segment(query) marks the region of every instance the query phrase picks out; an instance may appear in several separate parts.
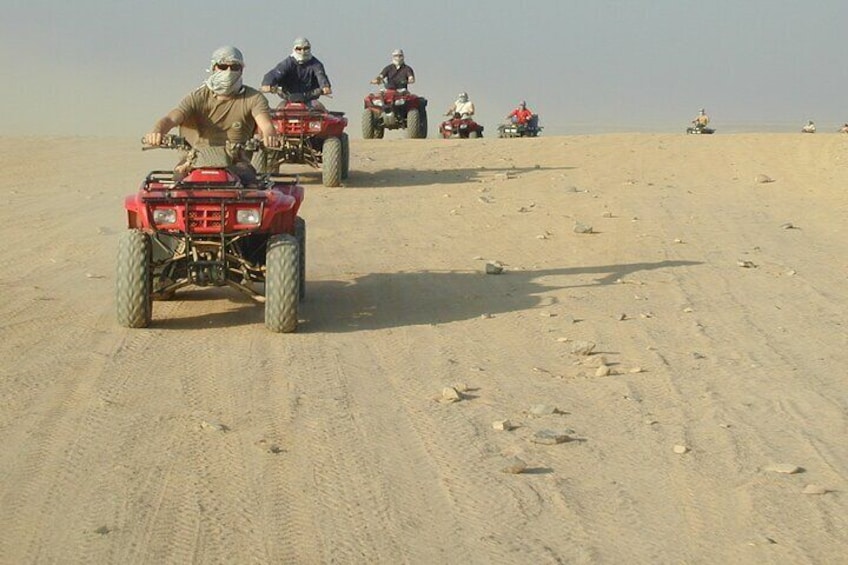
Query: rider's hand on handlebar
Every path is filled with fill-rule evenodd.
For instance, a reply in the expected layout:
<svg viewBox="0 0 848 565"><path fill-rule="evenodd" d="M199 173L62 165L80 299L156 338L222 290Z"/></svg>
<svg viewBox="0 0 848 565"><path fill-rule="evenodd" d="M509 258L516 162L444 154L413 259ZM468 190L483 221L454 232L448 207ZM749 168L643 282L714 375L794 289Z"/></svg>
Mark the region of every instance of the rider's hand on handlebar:
<svg viewBox="0 0 848 565"><path fill-rule="evenodd" d="M265 147L270 148L275 148L280 146L280 140L279 136L275 135L263 135L263 143Z"/></svg>
<svg viewBox="0 0 848 565"><path fill-rule="evenodd" d="M164 134L156 132L151 132L146 134L142 139L143 144L151 146L157 146L161 145L163 138Z"/></svg>

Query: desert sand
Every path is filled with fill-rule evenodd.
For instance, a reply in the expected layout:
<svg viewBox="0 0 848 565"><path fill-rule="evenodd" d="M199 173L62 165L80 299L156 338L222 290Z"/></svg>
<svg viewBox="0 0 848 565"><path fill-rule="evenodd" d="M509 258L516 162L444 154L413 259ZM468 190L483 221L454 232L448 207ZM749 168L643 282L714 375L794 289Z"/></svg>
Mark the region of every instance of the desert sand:
<svg viewBox="0 0 848 565"><path fill-rule="evenodd" d="M272 334L263 327L263 307L230 289L191 289L155 306L150 329L126 330L115 322L114 281L116 242L124 226L123 201L150 169L170 167L177 155L165 151L141 152L138 140L95 138L0 138L0 265L0 563L26 563L516 563L844 563L848 552L848 335L845 324L848 299L848 135L720 134L640 134L468 140L352 140L351 176L346 186L325 189L316 170L295 167L308 193L301 212L308 224L307 295L295 334ZM503 264L502 274L486 274L487 261ZM458 401L442 401L445 387L454 387Z"/></svg>

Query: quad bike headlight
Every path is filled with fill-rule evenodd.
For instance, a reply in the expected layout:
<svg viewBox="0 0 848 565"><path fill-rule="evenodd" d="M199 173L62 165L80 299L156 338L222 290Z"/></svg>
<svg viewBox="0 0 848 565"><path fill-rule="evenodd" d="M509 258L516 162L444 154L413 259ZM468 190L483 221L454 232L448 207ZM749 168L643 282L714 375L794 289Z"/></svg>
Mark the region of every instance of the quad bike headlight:
<svg viewBox="0 0 848 565"><path fill-rule="evenodd" d="M373 105L377 106L381 106L383 105L383 101L379 99L375 99L374 101L373 99Z"/></svg>
<svg viewBox="0 0 848 565"><path fill-rule="evenodd" d="M309 124L309 130L313 132L319 132L321 131L321 127L322 125L320 121L310 121Z"/></svg>
<svg viewBox="0 0 848 565"><path fill-rule="evenodd" d="M246 225L259 225L261 221L260 211L257 209L238 209L236 215L236 223Z"/></svg>
<svg viewBox="0 0 848 565"><path fill-rule="evenodd" d="M394 104L400 106L400 105L404 105L406 101L406 100L402 98L394 101Z"/></svg>
<svg viewBox="0 0 848 565"><path fill-rule="evenodd" d="M153 222L158 225L171 224L175 224L177 219L176 210L171 208L159 208L153 210Z"/></svg>

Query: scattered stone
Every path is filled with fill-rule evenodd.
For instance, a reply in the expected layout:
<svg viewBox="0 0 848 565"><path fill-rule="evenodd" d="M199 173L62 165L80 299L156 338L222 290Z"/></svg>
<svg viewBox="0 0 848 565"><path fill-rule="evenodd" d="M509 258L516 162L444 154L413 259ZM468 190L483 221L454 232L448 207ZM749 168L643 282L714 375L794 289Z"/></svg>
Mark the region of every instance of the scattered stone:
<svg viewBox="0 0 848 565"><path fill-rule="evenodd" d="M507 466L502 469L502 472L509 474L520 474L524 472L527 468L527 464L521 459L517 457L512 457L509 462Z"/></svg>
<svg viewBox="0 0 848 565"><path fill-rule="evenodd" d="M794 474L802 472L804 470L800 467L792 464L782 463L777 464L772 464L765 467L766 471L778 473L783 474Z"/></svg>
<svg viewBox="0 0 848 565"><path fill-rule="evenodd" d="M490 319L495 317L492 314L488 313L484 313L480 315L481 319Z"/></svg>
<svg viewBox="0 0 848 565"><path fill-rule="evenodd" d="M684 314L685 313L692 313L693 311L694 310L690 307L687 307L683 309Z"/></svg>
<svg viewBox="0 0 848 565"><path fill-rule="evenodd" d="M754 181L761 184L774 182L774 179L773 179L767 175L763 174L757 174Z"/></svg>
<svg viewBox="0 0 848 565"><path fill-rule="evenodd" d="M613 218L614 216L612 212L607 211L603 213L602 217L607 218Z"/></svg>
<svg viewBox="0 0 848 565"><path fill-rule="evenodd" d="M571 349L571 353L577 355L586 356L590 355L593 351L596 345L594 342L580 340L572 343Z"/></svg>
<svg viewBox="0 0 848 565"><path fill-rule="evenodd" d="M820 495L827 494L829 491L825 488L818 485L813 484L809 484L802 490L802 494L813 495Z"/></svg>
<svg viewBox="0 0 848 565"><path fill-rule="evenodd" d="M540 234L536 236L536 239L542 240L546 240L549 239L548 235L546 234Z"/></svg>
<svg viewBox="0 0 848 565"><path fill-rule="evenodd" d="M584 224L580 222L575 222L573 229L574 232L580 234L590 234L594 232L592 226Z"/></svg>
<svg viewBox="0 0 848 565"><path fill-rule="evenodd" d="M513 426L510 420L500 420L492 422L493 429L499 431L509 431L513 429Z"/></svg>
<svg viewBox="0 0 848 565"><path fill-rule="evenodd" d="M617 320L619 321L623 321L627 320L627 315L626 313L622 313L618 315Z"/></svg>
<svg viewBox="0 0 848 565"><path fill-rule="evenodd" d="M686 446L682 445L675 445L673 448L674 453L679 454L683 454L687 453L690 449Z"/></svg>
<svg viewBox="0 0 848 565"><path fill-rule="evenodd" d="M283 448L276 444L271 444L268 448L268 452L276 455L284 452Z"/></svg>
<svg viewBox="0 0 848 565"><path fill-rule="evenodd" d="M488 261L485 266L485 270L486 274L500 274L503 272L504 268L503 264L498 261Z"/></svg>
<svg viewBox="0 0 848 565"><path fill-rule="evenodd" d="M86 278L91 279L104 279L105 277L106 276L92 273L86 273Z"/></svg>
<svg viewBox="0 0 848 565"><path fill-rule="evenodd" d="M793 229L797 229L795 225L793 223L789 222L782 224L780 227L785 230Z"/></svg>
<svg viewBox="0 0 848 565"><path fill-rule="evenodd" d="M219 432L225 432L230 431L230 428L224 424L217 421L211 420L203 420L200 425L202 429L207 429Z"/></svg>
<svg viewBox="0 0 848 565"><path fill-rule="evenodd" d="M756 268L757 266L755 263L749 260L737 260L737 264L739 267L746 268Z"/></svg>
<svg viewBox="0 0 848 565"><path fill-rule="evenodd" d="M642 312L641 314L640 312L640 317L644 319L649 319L654 317L652 316L654 316L652 312Z"/></svg>
<svg viewBox="0 0 848 565"><path fill-rule="evenodd" d="M487 196L480 196L479 195L478 200L479 201L486 204L490 204L494 201L491 197Z"/></svg>
<svg viewBox="0 0 848 565"><path fill-rule="evenodd" d="M558 314L547 311L543 311L539 313L541 317L556 317L556 315Z"/></svg>
<svg viewBox="0 0 848 565"><path fill-rule="evenodd" d="M538 444L547 445L553 445L572 441L573 439L568 433L549 430L540 430L533 435L531 441Z"/></svg>
<svg viewBox="0 0 848 565"><path fill-rule="evenodd" d="M108 534L112 531L108 526L104 525L99 527L94 532L100 535L106 535Z"/></svg>
<svg viewBox="0 0 848 565"><path fill-rule="evenodd" d="M440 402L445 403L453 403L462 400L462 394L453 387L443 387L441 394Z"/></svg>
<svg viewBox="0 0 848 565"><path fill-rule="evenodd" d="M469 388L467 384L463 383L455 383L454 382L453 387L456 391L460 393L464 393L469 391Z"/></svg>
<svg viewBox="0 0 848 565"><path fill-rule="evenodd" d="M675 244L683 244L684 242L683 240L679 238L676 238L673 240Z"/></svg>
<svg viewBox="0 0 848 565"><path fill-rule="evenodd" d="M559 337L558 339L557 337L557 342L563 343L565 342L569 342L570 340L570 338L566 337Z"/></svg>
<svg viewBox="0 0 848 565"><path fill-rule="evenodd" d="M551 405L542 404L538 404L530 407L528 411L531 415L536 416L541 416L557 414L562 413L555 406Z"/></svg>
<svg viewBox="0 0 848 565"><path fill-rule="evenodd" d="M648 419L644 420L644 423L649 426L658 424L659 423L657 420L648 418L650 419Z"/></svg>
<svg viewBox="0 0 848 565"><path fill-rule="evenodd" d="M797 273L798 272L793 269L792 269L786 272L787 277L788 276L793 276L797 274Z"/></svg>
<svg viewBox="0 0 848 565"><path fill-rule="evenodd" d="M597 369L595 373L596 378L597 377L602 377L609 376L611 372L611 368L605 364L601 364Z"/></svg>
<svg viewBox="0 0 848 565"><path fill-rule="evenodd" d="M631 373L640 373L644 371L645 370L641 367L636 366L638 367L633 367L628 371Z"/></svg>

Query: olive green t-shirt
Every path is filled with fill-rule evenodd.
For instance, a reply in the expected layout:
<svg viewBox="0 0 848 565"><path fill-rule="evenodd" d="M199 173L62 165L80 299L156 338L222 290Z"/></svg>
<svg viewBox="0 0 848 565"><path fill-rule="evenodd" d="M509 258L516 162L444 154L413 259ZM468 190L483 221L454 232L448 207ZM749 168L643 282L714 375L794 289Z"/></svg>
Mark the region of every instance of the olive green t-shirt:
<svg viewBox="0 0 848 565"><path fill-rule="evenodd" d="M203 85L185 97L179 104L177 108L184 116L181 132L193 146L223 146L228 141L235 143L245 141L254 136L256 128L255 116L264 113L270 115L269 104L264 95L251 87L244 86L239 94L229 99L220 99L207 87Z"/></svg>

